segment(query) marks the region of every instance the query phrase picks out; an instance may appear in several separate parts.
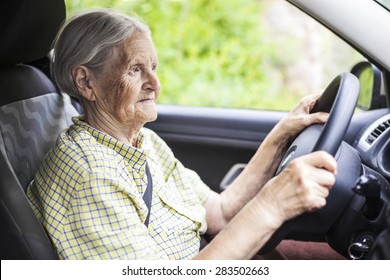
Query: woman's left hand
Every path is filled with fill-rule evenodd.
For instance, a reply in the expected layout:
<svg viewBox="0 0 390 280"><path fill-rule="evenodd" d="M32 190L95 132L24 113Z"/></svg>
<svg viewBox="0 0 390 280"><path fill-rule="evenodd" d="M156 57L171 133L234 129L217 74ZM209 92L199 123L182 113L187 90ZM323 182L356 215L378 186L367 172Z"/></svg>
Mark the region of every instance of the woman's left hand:
<svg viewBox="0 0 390 280"><path fill-rule="evenodd" d="M303 98L294 109L277 124L273 130L274 138L275 141L289 142L295 139L296 136L306 127L312 124L317 123L324 123L327 121L329 114L324 112L310 113L312 109L321 95L316 94L314 95L309 95Z"/></svg>

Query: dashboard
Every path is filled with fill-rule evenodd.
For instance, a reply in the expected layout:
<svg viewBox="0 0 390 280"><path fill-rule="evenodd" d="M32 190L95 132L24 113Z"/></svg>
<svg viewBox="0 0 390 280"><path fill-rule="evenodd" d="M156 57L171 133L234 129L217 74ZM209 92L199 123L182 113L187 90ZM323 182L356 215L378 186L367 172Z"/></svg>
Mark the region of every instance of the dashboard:
<svg viewBox="0 0 390 280"><path fill-rule="evenodd" d="M386 114L370 124L364 129L362 134L358 139L356 147L361 157L363 163L368 166L375 170L385 177L389 180L390 178L390 114Z"/></svg>

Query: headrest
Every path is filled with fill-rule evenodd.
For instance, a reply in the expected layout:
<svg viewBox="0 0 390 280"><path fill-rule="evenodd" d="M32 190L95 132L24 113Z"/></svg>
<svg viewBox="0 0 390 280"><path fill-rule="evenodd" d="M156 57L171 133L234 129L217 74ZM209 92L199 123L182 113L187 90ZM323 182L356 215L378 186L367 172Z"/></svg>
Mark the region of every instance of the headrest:
<svg viewBox="0 0 390 280"><path fill-rule="evenodd" d="M2 0L0 4L0 65L7 65L34 61L42 58L50 52L51 45L62 23L65 19L66 13L64 0Z"/></svg>

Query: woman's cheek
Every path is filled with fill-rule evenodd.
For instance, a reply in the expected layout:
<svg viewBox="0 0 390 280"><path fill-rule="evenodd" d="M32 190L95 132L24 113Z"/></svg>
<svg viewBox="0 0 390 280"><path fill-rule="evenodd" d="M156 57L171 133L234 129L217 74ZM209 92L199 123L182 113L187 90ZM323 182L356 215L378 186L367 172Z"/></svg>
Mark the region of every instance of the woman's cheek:
<svg viewBox="0 0 390 280"><path fill-rule="evenodd" d="M116 99L116 109L128 111L128 110L133 111L134 111L134 104L136 103L138 94L135 86L127 82L118 82L118 84L115 89L117 98Z"/></svg>

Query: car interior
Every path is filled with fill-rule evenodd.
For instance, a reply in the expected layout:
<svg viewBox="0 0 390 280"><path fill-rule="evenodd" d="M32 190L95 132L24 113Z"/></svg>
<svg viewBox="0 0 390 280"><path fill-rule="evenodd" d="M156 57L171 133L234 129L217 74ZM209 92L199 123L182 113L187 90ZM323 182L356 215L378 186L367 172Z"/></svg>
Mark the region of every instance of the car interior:
<svg viewBox="0 0 390 280"><path fill-rule="evenodd" d="M50 77L49 64L51 44L66 16L64 0L14 0L1 3L1 23L0 70L0 259L59 259L45 231L30 206L25 193L43 158L54 142L60 131L71 125L71 117L83 113L78 101L59 91ZM304 215L287 223L278 231L264 248L264 253L273 248L284 238L315 241L326 241L338 252L348 258L363 258L375 240L387 227L388 206L390 201L390 184L384 174L390 175L389 148L385 148L380 159L385 170L379 172L372 167L377 163L368 164L372 158L366 151L377 154L383 145L388 143L388 137L383 137L389 125L389 108L378 109L352 116L357 100L360 68L354 74L346 73L335 78L325 92L329 92L323 100L322 109L330 111L337 102L349 105L350 119L345 119L344 128L337 128L344 116L339 114L347 107L334 109L335 123L328 126L328 132L308 131L300 139L325 135L321 149L331 142L333 153L345 168L339 171L345 175L337 178L337 185L326 207L314 215ZM221 109L176 107L165 105L159 107L159 119L148 126L164 139L184 165L197 171L203 180L217 192L222 192L243 168L267 134L286 113L266 111L241 111L237 109ZM280 170L293 158L317 148L312 145L294 142L281 162ZM336 97L345 85L348 98ZM298 145L305 147L304 152L297 149ZM334 142L335 134L339 140Z"/></svg>
<svg viewBox="0 0 390 280"><path fill-rule="evenodd" d="M65 18L65 6L63 0L47 1L23 1L6 1L7 8L2 10L2 19L8 28L2 31L1 38L3 38L1 45L0 70L0 102L1 150L0 163L1 167L0 186L1 254L1 259L57 259L56 254L43 228L35 216L27 200L25 192L29 183L33 178L41 161L54 142L60 131L69 125L71 116L78 113L69 96L60 93L44 71L33 65L41 65L40 60L45 59L50 50L51 43L55 36L59 27ZM44 4L46 9L40 9Z"/></svg>

